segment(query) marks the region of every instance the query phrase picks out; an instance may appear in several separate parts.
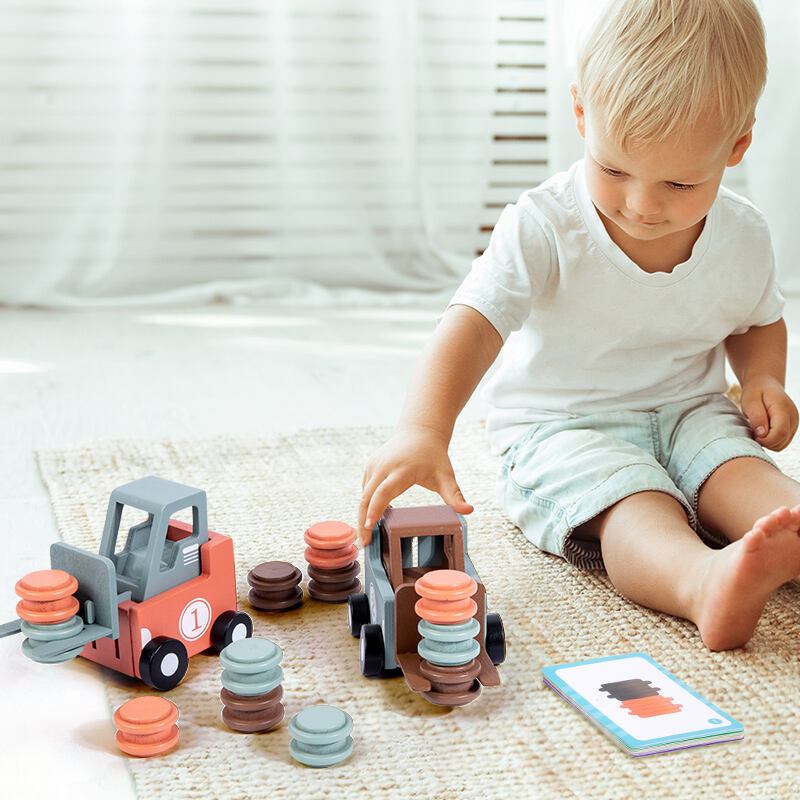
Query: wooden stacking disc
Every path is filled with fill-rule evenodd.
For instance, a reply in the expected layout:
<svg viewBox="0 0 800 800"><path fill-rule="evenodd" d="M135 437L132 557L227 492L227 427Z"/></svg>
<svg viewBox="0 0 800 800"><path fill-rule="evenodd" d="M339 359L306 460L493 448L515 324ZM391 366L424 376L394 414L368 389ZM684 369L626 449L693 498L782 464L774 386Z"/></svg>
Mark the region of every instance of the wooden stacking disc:
<svg viewBox="0 0 800 800"><path fill-rule="evenodd" d="M308 586L309 594L313 599L334 603L345 602L350 594L360 592L361 585L357 577L361 567L358 562L358 548L355 542L356 535L354 528L345 523L336 521L323 521L310 526L304 534L304 540L308 546L305 552L305 557L309 565L308 574L310 580Z"/></svg>
<svg viewBox="0 0 800 800"><path fill-rule="evenodd" d="M354 544L350 544L339 548L326 550L309 547L305 550L305 558L308 563L322 569L336 569L343 568L358 559L358 547Z"/></svg>
<svg viewBox="0 0 800 800"><path fill-rule="evenodd" d="M343 522L335 521L324 521L315 524L308 528L304 535L304 540L312 549L333 550L352 544L355 540L355 531L353 527Z"/></svg>
<svg viewBox="0 0 800 800"><path fill-rule="evenodd" d="M229 728L243 733L264 732L276 727L283 719L285 711L282 702L283 690L280 685L265 694L249 696L238 695L223 687L220 693L220 698L223 704L222 719Z"/></svg>
<svg viewBox="0 0 800 800"><path fill-rule="evenodd" d="M361 570L358 562L352 562L345 567L335 570L326 570L312 566L308 566L308 575L310 579L308 585L309 594L313 599L333 603L345 602L350 594L361 592L361 584L357 576Z"/></svg>
<svg viewBox="0 0 800 800"><path fill-rule="evenodd" d="M473 659L466 664L458 666L441 666L432 664L423 658L420 662L420 673L431 682L431 691L421 693L424 697L434 704L442 706L459 706L467 704L480 695L481 687L477 678L481 670L481 665L477 659Z"/></svg>
<svg viewBox="0 0 800 800"><path fill-rule="evenodd" d="M57 624L75 616L80 609L79 601L72 595L78 588L78 581L70 574L62 570L41 570L27 574L15 584L15 592L21 599L16 608L17 615L27 622L38 625Z"/></svg>
<svg viewBox="0 0 800 800"><path fill-rule="evenodd" d="M416 581L415 589L420 598L415 605L415 611L422 618L434 624L455 624L467 621L477 613L477 605L472 596L477 590L477 582L464 572L453 570L435 570L425 574Z"/></svg>
<svg viewBox="0 0 800 800"><path fill-rule="evenodd" d="M177 706L165 698L157 696L142 696L128 701L118 708L113 715L113 720L117 728L116 743L123 752L138 757L146 757L164 754L170 750L177 744L179 737L179 730L176 724L179 714Z"/></svg>
<svg viewBox="0 0 800 800"><path fill-rule="evenodd" d="M303 592L299 584L302 577L301 571L290 563L281 561L271 561L260 564L252 569L247 576L247 582L252 588L248 595L248 599L251 605L257 609L265 611L280 612L295 608L301 604L303 599Z"/></svg>
<svg viewBox="0 0 800 800"><path fill-rule="evenodd" d="M353 751L353 741L350 735L353 727L352 718L341 710L333 706L317 705L302 710L293 716L289 725L289 731L292 737L290 744L290 754L297 761L311 767L328 767L339 763L348 757Z"/></svg>

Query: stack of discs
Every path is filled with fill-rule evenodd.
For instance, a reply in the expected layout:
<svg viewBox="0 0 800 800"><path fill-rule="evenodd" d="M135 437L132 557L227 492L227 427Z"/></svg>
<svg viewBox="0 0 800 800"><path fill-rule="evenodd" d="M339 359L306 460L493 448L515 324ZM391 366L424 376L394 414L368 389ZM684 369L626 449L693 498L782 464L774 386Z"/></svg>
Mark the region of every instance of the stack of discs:
<svg viewBox="0 0 800 800"><path fill-rule="evenodd" d="M293 738L290 743L290 753L294 759L308 766L317 767L325 767L337 764L346 759L353 752L353 741L350 735L353 725L351 717L340 709L325 705L317 705L300 711L290 721L289 730Z"/></svg>
<svg viewBox="0 0 800 800"><path fill-rule="evenodd" d="M301 571L290 563L281 561L271 561L260 564L252 569L247 576L247 581L251 588L248 597L250 604L255 608L263 611L278 612L287 611L301 605L303 598L302 589L299 585L302 577Z"/></svg>
<svg viewBox="0 0 800 800"><path fill-rule="evenodd" d="M419 672L431 682L431 691L421 693L432 703L444 706L459 706L470 702L480 694L480 684L477 679L481 669L479 661L480 643L474 638L480 632L480 624L474 617L477 611L477 605L471 596L477 591L477 582L464 572L453 570L436 570L427 573L417 580L414 587L420 598L415 605L415 611L421 618L418 629L422 637L417 648L421 659Z"/></svg>
<svg viewBox="0 0 800 800"><path fill-rule="evenodd" d="M361 592L361 585L358 577L360 566L357 560L358 548L355 542L356 535L354 529L345 523L334 521L318 522L306 530L304 537L306 544L305 558L309 564L308 571L309 580L308 588L310 596L317 600L333 603L346 602L349 594Z"/></svg>
<svg viewBox="0 0 800 800"><path fill-rule="evenodd" d="M157 696L144 696L128 700L114 712L113 720L118 730L116 737L117 746L125 753L139 757L147 757L161 755L174 748L179 739L179 730L176 724L179 714L177 706L165 698Z"/></svg>
<svg viewBox="0 0 800 800"><path fill-rule="evenodd" d="M81 632L84 626L83 619L77 615L80 607L79 601L73 595L78 588L78 581L70 574L62 570L42 570L30 573L18 581L15 586L16 594L22 598L15 609L21 620L21 632L27 637L22 646L23 652L34 661L53 663L66 661L80 654L83 649L83 645L55 655L43 656L36 649L43 643L70 638Z"/></svg>
<svg viewBox="0 0 800 800"><path fill-rule="evenodd" d="M234 730L247 733L266 731L272 729L282 721L284 715L282 682L283 672L279 665L282 657L282 652L279 646L268 640L254 637L234 641L221 651L220 660L224 668L221 677L223 686L220 695L223 705L222 718L226 725Z"/></svg>

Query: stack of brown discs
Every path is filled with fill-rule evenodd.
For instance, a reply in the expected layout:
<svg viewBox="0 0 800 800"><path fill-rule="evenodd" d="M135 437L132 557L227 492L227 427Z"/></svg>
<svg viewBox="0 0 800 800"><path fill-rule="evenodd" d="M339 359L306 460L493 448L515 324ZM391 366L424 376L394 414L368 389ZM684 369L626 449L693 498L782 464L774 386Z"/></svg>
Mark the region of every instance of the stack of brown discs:
<svg viewBox="0 0 800 800"><path fill-rule="evenodd" d="M247 576L247 581L251 588L247 598L254 608L264 611L275 612L282 612L295 608L303 602L303 592L299 584L302 577L301 571L290 563L281 561L271 561L260 564L252 569Z"/></svg>
<svg viewBox="0 0 800 800"><path fill-rule="evenodd" d="M361 586L358 576L361 567L357 560L358 548L355 542L355 530L344 522L325 521L317 523L306 530L304 537L306 544L305 558L309 564L308 571L309 580L308 588L310 596L317 600L333 603L345 602L350 594L360 592Z"/></svg>

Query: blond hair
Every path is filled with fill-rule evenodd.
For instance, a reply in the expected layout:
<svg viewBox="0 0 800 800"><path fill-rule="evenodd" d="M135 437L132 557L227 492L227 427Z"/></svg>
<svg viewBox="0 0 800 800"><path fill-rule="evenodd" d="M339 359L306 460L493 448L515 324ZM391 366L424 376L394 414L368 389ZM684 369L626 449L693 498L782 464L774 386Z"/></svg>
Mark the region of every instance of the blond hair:
<svg viewBox="0 0 800 800"><path fill-rule="evenodd" d="M578 98L585 106L602 111L607 133L621 150L629 149L632 145L663 141L666 137L689 133L703 118L717 121L725 135L740 136L749 131L754 121L755 106L766 81L767 64L763 23L752 0L612 0L590 30L578 54Z"/></svg>

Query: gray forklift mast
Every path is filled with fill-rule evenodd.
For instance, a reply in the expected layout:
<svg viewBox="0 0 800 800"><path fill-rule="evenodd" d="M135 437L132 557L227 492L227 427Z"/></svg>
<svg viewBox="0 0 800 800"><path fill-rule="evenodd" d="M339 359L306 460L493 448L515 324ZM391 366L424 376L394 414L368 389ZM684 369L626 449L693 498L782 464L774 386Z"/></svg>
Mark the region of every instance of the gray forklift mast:
<svg viewBox="0 0 800 800"><path fill-rule="evenodd" d="M201 575L199 552L200 547L208 541L207 505L205 491L149 475L112 490L99 552L115 565L118 592L130 591L132 601L140 602ZM148 513L147 520L130 528L125 545L119 552L115 552L123 510L126 505ZM193 519L191 533L178 540L166 539L171 515L191 506Z"/></svg>

